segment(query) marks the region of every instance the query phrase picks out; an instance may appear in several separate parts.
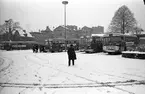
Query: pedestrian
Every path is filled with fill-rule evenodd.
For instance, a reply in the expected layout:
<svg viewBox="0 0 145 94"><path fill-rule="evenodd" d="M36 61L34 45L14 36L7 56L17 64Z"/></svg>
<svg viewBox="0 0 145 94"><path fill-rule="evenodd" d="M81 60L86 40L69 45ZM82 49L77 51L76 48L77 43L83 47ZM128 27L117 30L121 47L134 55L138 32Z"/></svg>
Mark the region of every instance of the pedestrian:
<svg viewBox="0 0 145 94"><path fill-rule="evenodd" d="M37 43L35 46L35 51L37 54L39 46Z"/></svg>
<svg viewBox="0 0 145 94"><path fill-rule="evenodd" d="M41 44L39 47L39 51L40 53L43 52L43 46Z"/></svg>
<svg viewBox="0 0 145 94"><path fill-rule="evenodd" d="M71 60L72 60L72 64L74 67L74 60L76 59L76 55L73 45L71 44L67 51L68 57L68 66L72 65L71 64Z"/></svg>
<svg viewBox="0 0 145 94"><path fill-rule="evenodd" d="M35 52L35 47L34 43L32 47L33 53Z"/></svg>

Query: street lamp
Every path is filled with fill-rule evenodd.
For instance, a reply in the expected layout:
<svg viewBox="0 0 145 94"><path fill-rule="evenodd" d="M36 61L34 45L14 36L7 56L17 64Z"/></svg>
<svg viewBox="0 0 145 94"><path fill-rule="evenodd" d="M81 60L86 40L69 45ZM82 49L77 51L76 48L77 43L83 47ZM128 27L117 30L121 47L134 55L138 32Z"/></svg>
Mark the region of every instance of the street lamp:
<svg viewBox="0 0 145 94"><path fill-rule="evenodd" d="M5 20L6 26L6 31L8 31L8 40L11 41L11 28L9 22L9 20Z"/></svg>
<svg viewBox="0 0 145 94"><path fill-rule="evenodd" d="M6 26L6 32L9 28L8 25L8 20L5 20ZM8 30L8 32L9 32L9 31Z"/></svg>
<svg viewBox="0 0 145 94"><path fill-rule="evenodd" d="M67 48L66 37L66 6L68 3L68 1L62 1L62 4L64 4L64 21L65 33L65 52Z"/></svg>

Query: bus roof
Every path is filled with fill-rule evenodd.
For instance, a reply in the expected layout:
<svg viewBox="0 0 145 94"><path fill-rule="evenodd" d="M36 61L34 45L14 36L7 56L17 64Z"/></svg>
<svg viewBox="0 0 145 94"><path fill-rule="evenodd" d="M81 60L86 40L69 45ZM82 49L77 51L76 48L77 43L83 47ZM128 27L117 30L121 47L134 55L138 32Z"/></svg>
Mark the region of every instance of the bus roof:
<svg viewBox="0 0 145 94"><path fill-rule="evenodd" d="M138 37L136 35L130 34L126 34L116 33L113 33L109 34L104 34L103 38L104 37L115 36L121 36L134 37Z"/></svg>
<svg viewBox="0 0 145 94"><path fill-rule="evenodd" d="M137 34L138 37L145 37L145 34Z"/></svg>
<svg viewBox="0 0 145 94"><path fill-rule="evenodd" d="M0 43L38 43L35 41L1 41Z"/></svg>
<svg viewBox="0 0 145 94"><path fill-rule="evenodd" d="M91 37L96 37L94 36L102 37L105 35L103 34L92 34Z"/></svg>

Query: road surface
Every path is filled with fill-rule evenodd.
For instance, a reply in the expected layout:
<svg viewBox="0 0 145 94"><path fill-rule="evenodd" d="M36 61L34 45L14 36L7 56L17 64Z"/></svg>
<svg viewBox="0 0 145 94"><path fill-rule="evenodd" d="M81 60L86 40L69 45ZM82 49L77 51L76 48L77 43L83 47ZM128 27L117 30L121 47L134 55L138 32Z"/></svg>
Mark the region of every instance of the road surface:
<svg viewBox="0 0 145 94"><path fill-rule="evenodd" d="M56 53L34 53L33 54L31 50L21 50L17 51L0 51L0 94L145 94L145 60L134 59L124 58L120 56L122 55L109 55L105 53L86 54L81 52L77 52L77 59L75 62L75 66L72 66L68 67L68 63L67 54L66 52Z"/></svg>

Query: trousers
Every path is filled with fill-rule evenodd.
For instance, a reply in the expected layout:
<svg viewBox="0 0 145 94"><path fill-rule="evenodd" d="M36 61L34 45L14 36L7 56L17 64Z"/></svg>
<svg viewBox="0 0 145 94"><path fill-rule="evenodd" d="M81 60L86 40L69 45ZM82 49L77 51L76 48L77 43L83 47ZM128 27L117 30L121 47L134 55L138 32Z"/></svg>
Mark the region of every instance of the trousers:
<svg viewBox="0 0 145 94"><path fill-rule="evenodd" d="M71 64L71 60L72 60L72 65L74 65L74 59L73 59L69 59L68 64L69 67Z"/></svg>

